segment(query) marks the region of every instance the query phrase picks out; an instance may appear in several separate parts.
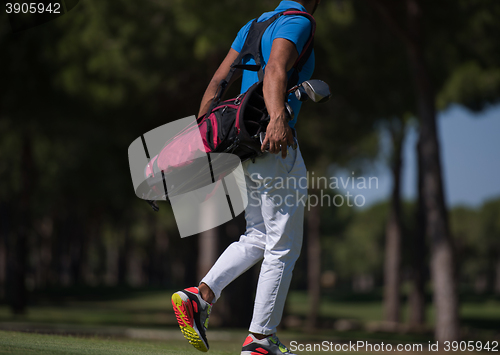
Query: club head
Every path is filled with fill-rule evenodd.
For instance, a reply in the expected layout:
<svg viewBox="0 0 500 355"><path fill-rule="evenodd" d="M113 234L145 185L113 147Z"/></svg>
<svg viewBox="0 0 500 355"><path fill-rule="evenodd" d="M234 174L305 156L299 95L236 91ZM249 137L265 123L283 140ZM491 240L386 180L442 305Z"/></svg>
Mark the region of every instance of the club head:
<svg viewBox="0 0 500 355"><path fill-rule="evenodd" d="M298 100L304 102L308 100L308 96L305 90L302 86L299 86L295 91L295 95Z"/></svg>
<svg viewBox="0 0 500 355"><path fill-rule="evenodd" d="M287 103L285 103L285 105L288 115L287 120L290 121L294 119L295 115L294 111L293 110L289 104Z"/></svg>
<svg viewBox="0 0 500 355"><path fill-rule="evenodd" d="M320 80L315 79L313 80L304 81L301 85L301 88L295 92L297 96L297 92L301 92L300 96L304 96L304 92L308 98L317 103L322 103L327 101L331 98L331 93L328 84ZM301 99L298 97L299 101Z"/></svg>

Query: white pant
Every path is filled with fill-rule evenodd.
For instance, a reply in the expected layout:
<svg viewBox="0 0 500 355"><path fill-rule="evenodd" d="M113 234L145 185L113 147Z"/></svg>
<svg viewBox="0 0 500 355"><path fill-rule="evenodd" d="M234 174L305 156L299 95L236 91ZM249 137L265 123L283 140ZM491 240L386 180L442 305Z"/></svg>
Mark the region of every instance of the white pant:
<svg viewBox="0 0 500 355"><path fill-rule="evenodd" d="M201 282L207 284L215 295L214 302L219 298L222 290L236 278L263 259L258 282L253 317L249 330L254 333L269 335L274 333L281 319L295 263L300 253L303 238L304 202L307 196L306 168L299 149L295 150L290 149L286 159L282 159L280 154L267 153L253 162L248 161L243 164L248 194L248 205L245 211L245 216L247 224L246 231L237 242L232 243L223 253Z"/></svg>

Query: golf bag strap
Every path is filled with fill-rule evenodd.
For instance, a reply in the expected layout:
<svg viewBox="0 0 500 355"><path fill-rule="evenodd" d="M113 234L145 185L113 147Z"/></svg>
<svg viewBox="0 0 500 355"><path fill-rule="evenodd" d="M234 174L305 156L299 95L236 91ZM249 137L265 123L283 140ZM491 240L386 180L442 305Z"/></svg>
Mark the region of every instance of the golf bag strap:
<svg viewBox="0 0 500 355"><path fill-rule="evenodd" d="M254 71L258 73L259 81L263 80L264 73L263 72L262 65L263 57L262 59L261 41L266 29L284 13L278 13L267 20L262 22L257 22L256 18L252 23L242 48L238 56L233 63L225 81L229 83L236 70L239 69ZM242 61L249 56L253 57L255 64L253 65L242 64Z"/></svg>
<svg viewBox="0 0 500 355"><path fill-rule="evenodd" d="M282 13L278 13L266 21L258 22L256 18L252 23L242 48L238 56L233 63L229 72L225 79L220 82L215 96L207 112L211 112L220 101L232 77L237 69L249 70L258 72L259 81L263 80L262 58L261 47L261 41L265 31L269 25L282 15ZM247 56L250 56L254 58L256 65L247 65L241 64L243 59Z"/></svg>
<svg viewBox="0 0 500 355"><path fill-rule="evenodd" d="M311 34L308 40L304 46L302 50L293 67L293 71L288 81L287 90L298 84L299 78L299 74L310 57L312 53L314 46L314 39L316 28L316 22L313 16L307 12L299 11L292 9L284 12L283 15L300 15L305 17L309 19L311 23Z"/></svg>

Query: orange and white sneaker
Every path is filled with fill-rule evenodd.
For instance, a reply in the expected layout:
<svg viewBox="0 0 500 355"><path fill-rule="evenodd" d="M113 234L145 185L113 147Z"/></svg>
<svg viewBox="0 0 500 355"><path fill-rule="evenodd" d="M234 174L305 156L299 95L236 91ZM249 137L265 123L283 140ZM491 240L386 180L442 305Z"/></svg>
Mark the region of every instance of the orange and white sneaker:
<svg viewBox="0 0 500 355"><path fill-rule="evenodd" d="M207 352L209 348L208 342L206 336L206 330L208 327L208 321L212 305L202 299L201 295L197 287L191 287L177 292L172 295L172 305L181 331L186 339L197 349L203 352Z"/></svg>
<svg viewBox="0 0 500 355"><path fill-rule="evenodd" d="M274 334L270 336L263 339L259 340L252 334L249 334L244 343L242 348L241 355L295 355L285 346L279 341L278 337Z"/></svg>

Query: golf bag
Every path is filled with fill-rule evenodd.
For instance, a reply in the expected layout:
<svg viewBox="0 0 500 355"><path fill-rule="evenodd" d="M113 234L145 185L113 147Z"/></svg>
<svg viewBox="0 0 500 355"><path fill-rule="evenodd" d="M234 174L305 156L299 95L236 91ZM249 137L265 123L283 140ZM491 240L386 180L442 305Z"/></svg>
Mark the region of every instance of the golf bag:
<svg viewBox="0 0 500 355"><path fill-rule="evenodd" d="M253 21L242 49L233 64L227 76L219 85L217 93L210 107L205 115L200 118L199 128L204 140L206 139L209 146L207 152L228 152L238 155L242 161L249 159L254 159L262 154L261 150L260 133L265 132L270 119L265 104L263 94L263 84L264 72L262 66L262 58L261 41L265 31L273 22L283 15L301 15L311 20L311 34L300 55L294 64L292 74L287 85L287 89L295 86L298 82L300 72L312 53L315 30L316 26L314 18L308 13L292 9L277 14L265 21L261 22ZM229 82L237 69L251 70L258 73L259 82L250 87L247 91L236 98L220 103L221 99ZM255 65L241 64L244 58L253 57Z"/></svg>
<svg viewBox="0 0 500 355"><path fill-rule="evenodd" d="M262 154L260 134L265 131L270 120L265 104L263 94L263 77L261 42L265 30L282 15L303 15L311 21L311 34L301 53L293 66L293 70L287 85L287 89L295 87L298 82L299 74L312 52L314 35L316 26L314 18L306 12L291 9L277 14L264 22L253 21L243 47L225 79L220 82L217 92L207 112L168 141L157 155L151 159L145 169L144 174L146 179L136 193L151 204L154 210L159 209L152 201L162 196L167 198L193 190L204 185L206 180L203 175L211 174L211 181L217 180L215 165L211 163L211 170L207 171L203 168L206 164L206 156L214 160L216 155L208 153L231 153L236 155L243 161L256 158ZM237 69L257 71L259 80L245 92L230 100L221 101L230 80ZM219 177L225 174L221 171L230 171L230 162L226 159L219 159L225 162L217 164L221 172ZM242 64L243 59L251 56L255 61L254 65ZM170 182L175 181L173 189L165 183L167 176ZM189 183L184 182L186 176L194 176Z"/></svg>
<svg viewBox="0 0 500 355"><path fill-rule="evenodd" d="M315 29L315 19L308 13L292 9L277 14L262 23L255 20L252 24L242 49L232 66L228 75L219 85L217 92L207 113L197 119L197 127L202 138L204 153L234 153L243 161L254 158L262 154L260 149L261 145L259 135L266 130L269 119L263 96L263 77L261 45L262 36L271 23L283 15L301 15L309 18L312 24L311 35L302 52L294 65L292 74L288 83L288 89L297 84L299 73L311 54ZM173 168L181 166L188 161L193 149L196 151L200 148L188 143L196 138L197 133L195 127L190 127L166 144L158 156L153 159L146 172L146 176L157 171L169 172ZM250 87L247 91L235 98L220 102L224 92L234 73L238 69L258 71L259 82ZM249 55L255 59L255 65L247 65L241 64L242 60ZM152 167L156 165L156 170Z"/></svg>

